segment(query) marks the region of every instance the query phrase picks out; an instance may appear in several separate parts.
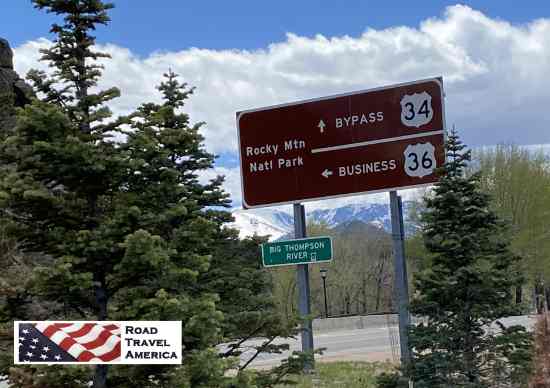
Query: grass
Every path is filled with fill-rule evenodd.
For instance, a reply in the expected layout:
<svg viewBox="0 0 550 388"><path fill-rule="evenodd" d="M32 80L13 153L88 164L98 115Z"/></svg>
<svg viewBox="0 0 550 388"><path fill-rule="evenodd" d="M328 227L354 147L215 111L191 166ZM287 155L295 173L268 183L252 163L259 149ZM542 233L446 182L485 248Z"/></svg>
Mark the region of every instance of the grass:
<svg viewBox="0 0 550 388"><path fill-rule="evenodd" d="M371 362L331 362L329 363L317 363L314 374L307 376L303 375L295 378L296 385L280 385L276 388L285 388L289 387L304 388L363 388L375 388L375 377L382 372L393 369L393 365L389 363Z"/></svg>

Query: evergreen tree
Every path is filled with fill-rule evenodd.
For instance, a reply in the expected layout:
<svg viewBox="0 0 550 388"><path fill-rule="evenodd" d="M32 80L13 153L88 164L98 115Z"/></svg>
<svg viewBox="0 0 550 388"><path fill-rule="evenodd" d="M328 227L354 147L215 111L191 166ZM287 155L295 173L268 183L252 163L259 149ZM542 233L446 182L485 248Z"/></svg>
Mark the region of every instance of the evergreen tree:
<svg viewBox="0 0 550 388"><path fill-rule="evenodd" d="M270 387L288 373L300 371L308 356L298 354L272 373L260 374L259 379L244 372L234 378L226 377L224 371L235 366L243 341L253 336L266 336L266 343L259 347L259 352L277 352L285 347L272 344L274 337L295 335L294 326L281 324L273 310L269 277L259 266L257 240L239 240L236 231L223 227L232 217L222 209L230 204L221 187L224 178L219 177L206 184L199 183L198 172L213 167L214 157L204 149L199 131L202 123L190 124L189 117L180 110L193 90L178 81L176 74L168 72L159 87L163 102L144 104L128 117L113 119L105 104L120 94L116 88L95 92L102 68L94 61L108 55L93 51L94 39L90 32L109 21L107 11L113 6L97 0L35 0L35 7L64 16L64 24L51 28L57 37L52 47L43 51L43 59L53 67L53 74L31 70L29 76L40 99L19 110L16 128L0 137L0 231L12 250L33 257L32 261L15 260L12 253L0 256L20 276L5 282L10 295L0 300L1 321L50 319L123 320L182 320L184 364L180 366L139 365L110 367L98 365L91 376L89 367L58 367L28 366L9 369L14 387L86 387L93 379L93 387L209 387L261 385ZM227 340L234 345L222 356L214 346ZM8 372L9 360L4 360L1 373Z"/></svg>
<svg viewBox="0 0 550 388"><path fill-rule="evenodd" d="M57 37L52 47L43 51L43 60L48 61L54 70L52 76L35 70L28 74L41 98L19 111L17 127L1 141L0 156L3 168L0 177L0 210L12 227L11 232L24 251L43 253L41 266L35 269L32 284L33 294L60 307L50 311L49 319L183 320L185 363L182 367L147 366L114 368L108 380L106 365L96 366L94 376L86 378L89 368L55 368L31 367L12 369L12 376L19 376L20 380L44 384L44 375L50 375L50 386L77 386L93 379L93 387L174 386L220 386L225 380L224 371L235 361L219 357L213 346L221 340L222 313L215 307L219 296L199 285L199 277L207 271L217 243L229 235L221 226L230 219L229 213L215 209L228 205L228 197L221 189L222 177L205 184L199 183L197 172L213 167L214 156L204 150L198 124L190 125L188 115L178 112L192 91L177 81L176 75L170 72L159 88L163 96L162 104L144 104L130 117L108 121L111 115L105 104L120 93L116 88L92 93L102 70L94 61L107 55L93 51L94 37L89 34L97 26L108 22L107 10L113 6L97 0L35 0L35 7L64 16L64 24L51 27ZM36 319L44 316L14 314L11 319Z"/></svg>
<svg viewBox="0 0 550 388"><path fill-rule="evenodd" d="M35 90L45 95L44 101L35 101L20 114L14 133L6 132L1 147L0 156L3 167L0 178L0 206L8 224L17 226L16 237L22 250L47 254L41 258L45 266L64 263L65 276L71 278L69 283L57 285L63 292L52 298L52 302L61 302L62 310L71 309L80 317L105 319L107 315L107 301L104 271L99 268L102 264L101 260L94 264L91 257L85 259L64 244L81 232L96 230L103 215L99 202L104 194L113 190L116 184L109 171L117 161L114 144L108 141L107 130L116 129L116 125L107 125L102 122L111 114L103 104L119 94L116 88L96 93L89 93L89 89L95 85L100 73L100 67L88 61L107 55L92 51L94 40L88 33L98 24L105 24L109 21L106 12L112 6L98 1L59 1L37 0L34 6L65 16L63 25L53 25L52 31L57 37L52 47L43 51L43 60L49 61L54 70L52 77L48 77L42 72L32 71L29 78L34 82ZM90 272L72 272L73 263L79 260L93 268ZM59 311L51 311L51 318L72 317ZM107 368L100 367L96 378L103 380Z"/></svg>
<svg viewBox="0 0 550 388"><path fill-rule="evenodd" d="M410 328L410 342L414 356L409 371L416 387L468 387L472 388L513 386L521 381L530 364L531 337L522 326L506 327L499 322L501 318L516 313L512 293L513 287L522 282L521 275L515 270L518 257L511 253L504 225L490 209L490 197L480 190L479 175L466 176L465 171L470 155L454 130L447 139L447 161L440 170L441 178L435 187L433 196L426 200L427 209L423 215L425 246L431 255L430 266L419 273L415 280L416 295L411 305L411 311L418 316L425 317L426 321Z"/></svg>

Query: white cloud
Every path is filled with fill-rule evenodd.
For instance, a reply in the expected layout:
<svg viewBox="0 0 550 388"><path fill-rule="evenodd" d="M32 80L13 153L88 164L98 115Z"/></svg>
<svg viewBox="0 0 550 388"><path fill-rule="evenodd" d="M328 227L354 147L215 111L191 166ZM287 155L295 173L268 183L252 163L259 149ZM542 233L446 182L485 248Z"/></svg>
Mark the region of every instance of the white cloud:
<svg viewBox="0 0 550 388"><path fill-rule="evenodd" d="M473 146L509 142L524 144L550 143L550 19L539 19L523 25L514 25L502 20L492 19L469 7L458 5L447 8L443 16L425 20L418 28L398 26L381 30L368 29L360 36L327 37L320 35L310 38L289 33L285 41L274 43L261 50L212 50L191 48L176 52L156 52L142 59L127 49L113 45L99 46L113 56L107 62L101 87L120 86L123 96L112 103L112 109L117 113L127 113L143 102L160 99L160 95L155 88L164 72L170 68L197 89L185 108L193 121L206 121L207 125L203 127L207 148L211 152L236 152L237 140L235 125L235 112L239 110L379 86L439 75L444 77L446 92L446 109L448 126L455 122L466 143ZM31 67L36 67L39 56L37 48L49 44L44 38L15 48L15 66L23 74ZM227 176L226 186L237 203L240 198L240 182L237 169L221 169ZM373 194L364 198L369 201L386 200L387 194Z"/></svg>
<svg viewBox="0 0 550 388"><path fill-rule="evenodd" d="M33 68L43 70L49 69L47 63L39 61L41 56L40 50L49 46L52 43L44 37L35 41L29 41L22 45L13 49L14 53L14 64L15 70L19 72L20 76L23 78L29 69Z"/></svg>
<svg viewBox="0 0 550 388"><path fill-rule="evenodd" d="M215 178L220 175L224 175L225 179L223 186L226 192L230 194L232 201L236 204L240 204L242 200L242 195L240 173L240 169L238 168L215 167L215 168L199 172L199 181L204 184Z"/></svg>
<svg viewBox="0 0 550 388"><path fill-rule="evenodd" d="M187 109L193 120L207 122L204 131L208 148L213 152L236 151L235 111L249 108L367 88L443 74L445 82L448 124L456 123L467 143L474 145L511 141L523 144L550 143L550 110L546 109L550 101L550 19L540 19L524 25L513 25L505 21L492 19L468 7L458 5L447 8L443 17L427 19L417 28L397 27L380 30L368 29L359 37L326 37L318 35L311 39L288 33L286 41L272 44L262 50L212 50L192 48L176 52L156 52L145 58L140 58L127 49L112 45L99 47L114 56L107 64L101 86L119 85L124 95L112 104L116 112L128 112L142 102L159 99L159 95L155 88L163 73L170 67L191 85L197 86L196 94L188 101ZM46 44L46 39L25 44L15 49L16 70L24 72L38 60L37 47Z"/></svg>

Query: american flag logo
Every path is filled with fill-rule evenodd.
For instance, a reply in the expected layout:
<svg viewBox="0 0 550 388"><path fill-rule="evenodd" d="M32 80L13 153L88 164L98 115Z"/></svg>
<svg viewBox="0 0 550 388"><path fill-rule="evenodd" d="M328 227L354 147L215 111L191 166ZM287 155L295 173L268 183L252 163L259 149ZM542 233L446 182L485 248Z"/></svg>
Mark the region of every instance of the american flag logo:
<svg viewBox="0 0 550 388"><path fill-rule="evenodd" d="M18 357L18 362L41 362L48 363L65 362L100 363L110 363L120 361L121 355L121 337L119 325L110 323L83 323L75 322L69 323L43 322L35 323L19 323L18 334L19 334Z"/></svg>

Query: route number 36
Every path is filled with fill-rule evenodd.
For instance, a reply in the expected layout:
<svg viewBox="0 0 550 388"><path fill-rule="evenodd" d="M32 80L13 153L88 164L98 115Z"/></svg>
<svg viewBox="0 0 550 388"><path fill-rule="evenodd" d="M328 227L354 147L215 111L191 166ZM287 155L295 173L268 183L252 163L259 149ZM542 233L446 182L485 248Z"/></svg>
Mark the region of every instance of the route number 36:
<svg viewBox="0 0 550 388"><path fill-rule="evenodd" d="M408 145L404 151L405 161L404 167L406 174L412 177L417 177L421 178L428 175L432 174L436 167L436 161L434 153L435 148L431 143L427 142L428 143L421 143Z"/></svg>
<svg viewBox="0 0 550 388"><path fill-rule="evenodd" d="M426 92L416 93L410 95L404 95L401 101L401 121L405 126L417 128L430 122L433 117L433 111L431 103L431 95Z"/></svg>

